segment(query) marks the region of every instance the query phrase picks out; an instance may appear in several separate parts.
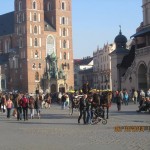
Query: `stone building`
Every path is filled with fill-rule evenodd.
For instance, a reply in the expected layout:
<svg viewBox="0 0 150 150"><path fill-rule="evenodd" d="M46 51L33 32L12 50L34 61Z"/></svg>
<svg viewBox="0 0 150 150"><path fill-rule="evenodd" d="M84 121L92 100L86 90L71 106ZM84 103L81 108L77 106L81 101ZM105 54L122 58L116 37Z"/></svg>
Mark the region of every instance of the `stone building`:
<svg viewBox="0 0 150 150"><path fill-rule="evenodd" d="M113 60L114 68L112 68L113 72L113 76L114 84L115 85L117 81L117 87L112 88L115 90L127 89L128 91L144 89L145 91L150 88L150 0L144 0L142 1L143 15L143 21L139 27L137 29L135 34L130 37L133 38L133 42L129 52L126 48L126 37L122 35L120 35L120 43L124 49L123 50L119 52L123 54L116 54L112 53L111 56Z"/></svg>
<svg viewBox="0 0 150 150"><path fill-rule="evenodd" d="M50 90L51 92L66 91L74 88L73 60L72 35L72 0L14 0L14 11L6 14L0 15L0 51L1 55L0 58L5 59L6 60L0 63L1 67L0 80L1 84L1 90L16 90L30 92L35 92L35 90Z"/></svg>
<svg viewBox="0 0 150 150"><path fill-rule="evenodd" d="M114 44L110 44L106 43L108 44L104 44L103 48L99 49L98 47L97 49L94 53L93 51L94 66L93 64L93 77L94 87L95 89L99 89L103 90L104 89L108 89L112 90L112 81L111 77L112 72L111 67L111 57L109 55L115 48L115 44L113 43Z"/></svg>

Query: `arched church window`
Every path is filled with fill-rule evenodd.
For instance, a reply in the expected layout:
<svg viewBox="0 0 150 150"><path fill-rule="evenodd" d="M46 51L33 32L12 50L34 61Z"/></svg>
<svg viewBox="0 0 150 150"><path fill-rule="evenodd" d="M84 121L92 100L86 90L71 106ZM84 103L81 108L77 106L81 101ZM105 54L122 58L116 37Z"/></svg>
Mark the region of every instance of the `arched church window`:
<svg viewBox="0 0 150 150"><path fill-rule="evenodd" d="M39 81L39 73L37 71L35 74L35 80L38 81Z"/></svg>
<svg viewBox="0 0 150 150"><path fill-rule="evenodd" d="M22 48L23 46L23 41L21 37L19 40L19 47Z"/></svg>
<svg viewBox="0 0 150 150"><path fill-rule="evenodd" d="M34 13L34 21L37 21L37 15L38 14Z"/></svg>
<svg viewBox="0 0 150 150"><path fill-rule="evenodd" d="M19 1L19 8L18 9L19 11L22 10L22 3L23 2Z"/></svg>
<svg viewBox="0 0 150 150"><path fill-rule="evenodd" d="M38 46L38 41L36 37L34 40L34 46Z"/></svg>
<svg viewBox="0 0 150 150"><path fill-rule="evenodd" d="M67 65L69 71L70 67L69 62Z"/></svg>
<svg viewBox="0 0 150 150"><path fill-rule="evenodd" d="M62 24L65 24L65 17L62 17Z"/></svg>
<svg viewBox="0 0 150 150"><path fill-rule="evenodd" d="M65 10L65 4L66 3L62 2L62 8L61 6L62 10Z"/></svg>
<svg viewBox="0 0 150 150"><path fill-rule="evenodd" d="M33 63L32 68L35 69L36 67L35 63Z"/></svg>
<svg viewBox="0 0 150 150"><path fill-rule="evenodd" d="M63 36L66 36L66 30L67 29L63 28Z"/></svg>
<svg viewBox="0 0 150 150"><path fill-rule="evenodd" d="M34 0L33 5L33 9L36 9L37 5L36 7L36 2Z"/></svg>
<svg viewBox="0 0 150 150"><path fill-rule="evenodd" d="M64 52L64 58L66 61L66 52Z"/></svg>
<svg viewBox="0 0 150 150"><path fill-rule="evenodd" d="M22 19L22 15L20 14L19 13L18 20L19 18L19 23L21 23Z"/></svg>
<svg viewBox="0 0 150 150"><path fill-rule="evenodd" d="M64 71L64 64L62 62L62 68Z"/></svg>
<svg viewBox="0 0 150 150"><path fill-rule="evenodd" d="M63 43L63 48L66 48L66 40L64 40Z"/></svg>
<svg viewBox="0 0 150 150"><path fill-rule="evenodd" d="M39 69L41 69L41 63L39 63Z"/></svg>
<svg viewBox="0 0 150 150"><path fill-rule="evenodd" d="M53 36L49 35L47 38L47 43L46 41L47 44L46 45L47 55L50 55L55 52L55 40Z"/></svg>
<svg viewBox="0 0 150 150"><path fill-rule="evenodd" d="M37 34L38 30L36 25L34 28L34 34Z"/></svg>
<svg viewBox="0 0 150 150"><path fill-rule="evenodd" d="M34 57L36 58L40 57L38 55L38 51L36 50Z"/></svg>
<svg viewBox="0 0 150 150"><path fill-rule="evenodd" d="M47 9L48 11L52 10L52 3L49 2L47 5Z"/></svg>

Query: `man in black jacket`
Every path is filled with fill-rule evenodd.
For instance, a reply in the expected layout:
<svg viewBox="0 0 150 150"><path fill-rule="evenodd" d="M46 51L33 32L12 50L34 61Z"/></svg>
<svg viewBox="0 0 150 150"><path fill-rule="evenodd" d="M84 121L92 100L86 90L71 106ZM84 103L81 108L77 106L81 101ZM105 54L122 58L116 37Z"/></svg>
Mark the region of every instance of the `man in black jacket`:
<svg viewBox="0 0 150 150"><path fill-rule="evenodd" d="M87 102L87 94L83 94L85 95L81 98L80 99L79 107L80 113L78 120L78 123L80 123L80 120L82 117L83 114L83 123L86 124L86 116Z"/></svg>

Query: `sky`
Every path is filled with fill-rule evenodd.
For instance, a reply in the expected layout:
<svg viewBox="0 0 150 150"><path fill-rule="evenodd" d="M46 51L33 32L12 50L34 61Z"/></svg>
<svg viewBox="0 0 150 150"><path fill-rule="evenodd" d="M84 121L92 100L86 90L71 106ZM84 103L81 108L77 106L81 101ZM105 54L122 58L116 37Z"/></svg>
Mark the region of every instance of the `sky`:
<svg viewBox="0 0 150 150"><path fill-rule="evenodd" d="M90 56L92 57L93 56L93 52L97 50L97 47L102 48L103 48L104 44L108 43L112 43L114 42L114 38L119 34L119 29L120 31L119 25L121 25L122 34L126 36L129 41L131 35L133 35L136 31L136 29L140 24L143 20L142 7L142 0L72 0L72 21L73 39L73 43L74 59L80 59L84 57ZM14 10L14 0L0 0L0 15Z"/></svg>

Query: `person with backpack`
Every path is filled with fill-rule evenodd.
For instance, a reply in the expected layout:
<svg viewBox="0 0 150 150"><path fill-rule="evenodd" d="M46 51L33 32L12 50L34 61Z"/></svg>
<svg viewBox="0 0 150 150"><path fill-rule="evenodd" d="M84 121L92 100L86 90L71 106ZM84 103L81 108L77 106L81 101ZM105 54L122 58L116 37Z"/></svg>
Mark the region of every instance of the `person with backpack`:
<svg viewBox="0 0 150 150"><path fill-rule="evenodd" d="M29 101L26 96L25 94L24 94L21 100L21 104L23 111L23 115L24 121L27 120L28 120L28 107Z"/></svg>

